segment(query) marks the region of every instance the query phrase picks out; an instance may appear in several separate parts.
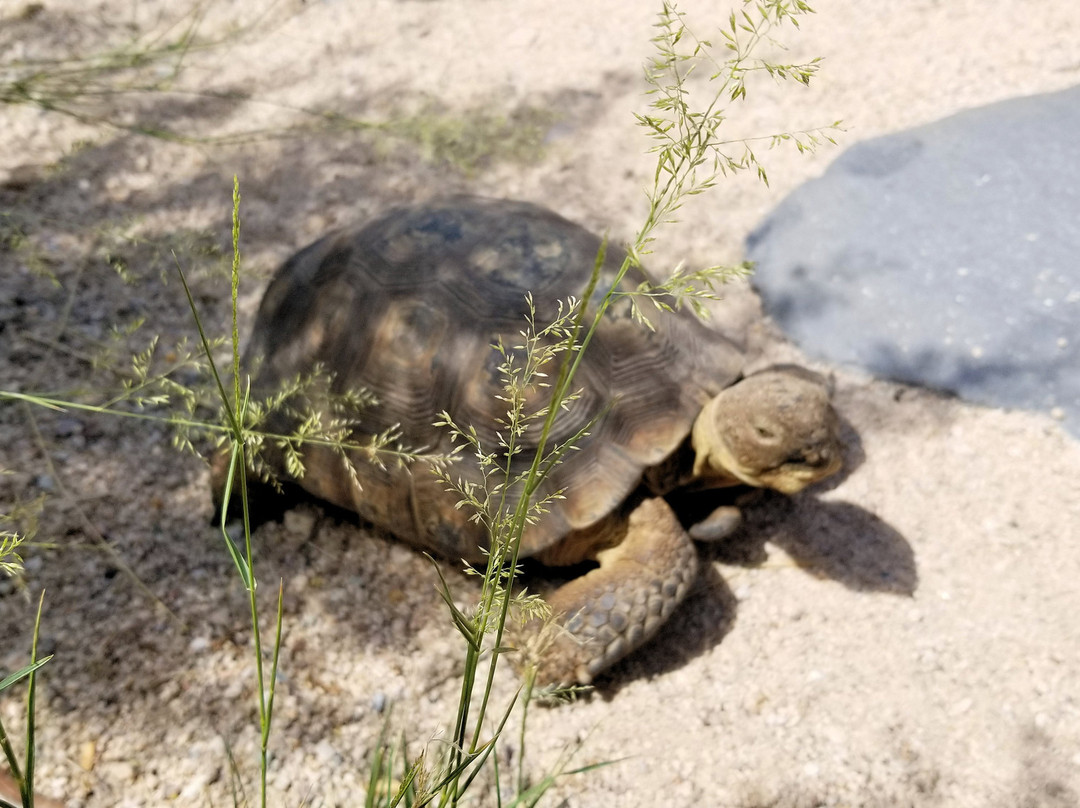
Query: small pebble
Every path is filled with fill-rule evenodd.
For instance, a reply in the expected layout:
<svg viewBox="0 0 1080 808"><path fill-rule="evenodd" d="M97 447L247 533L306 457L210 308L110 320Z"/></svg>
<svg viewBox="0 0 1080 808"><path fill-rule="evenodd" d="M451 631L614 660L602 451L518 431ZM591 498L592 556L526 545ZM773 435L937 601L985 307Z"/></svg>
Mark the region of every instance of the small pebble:
<svg viewBox="0 0 1080 808"><path fill-rule="evenodd" d="M973 705L973 700L970 698L965 698L960 701L952 705L948 712L949 712L950 717L956 717L967 713Z"/></svg>
<svg viewBox="0 0 1080 808"><path fill-rule="evenodd" d="M60 438L65 438L83 433L83 425L81 421L73 418L62 418L57 420L54 426L55 435Z"/></svg>
<svg viewBox="0 0 1080 808"><path fill-rule="evenodd" d="M328 740L323 739L317 743L314 749L314 755L317 761L322 765L337 766L343 763L343 757Z"/></svg>
<svg viewBox="0 0 1080 808"><path fill-rule="evenodd" d="M233 542L238 543L242 542L244 538L244 531L242 521L234 520L226 524L226 531Z"/></svg>
<svg viewBox="0 0 1080 808"><path fill-rule="evenodd" d="M93 770L96 760L96 743L92 740L83 742L80 746L79 755L79 765L82 770L88 772Z"/></svg>
<svg viewBox="0 0 1080 808"><path fill-rule="evenodd" d="M97 766L98 776L104 781L112 783L125 784L131 784L135 782L136 778L136 768L130 761L113 761L111 762L103 762Z"/></svg>
<svg viewBox="0 0 1080 808"><path fill-rule="evenodd" d="M306 538L310 535L315 524L315 516L307 510L290 510L285 513L283 519L283 524L287 532L296 536Z"/></svg>
<svg viewBox="0 0 1080 808"><path fill-rule="evenodd" d="M377 713L383 713L386 708L388 700L386 694L380 691L372 695L371 702L372 709Z"/></svg>
<svg viewBox="0 0 1080 808"><path fill-rule="evenodd" d="M204 795L206 788L220 777L220 769L201 771L192 776L180 791L177 799L180 804L199 804L198 798Z"/></svg>

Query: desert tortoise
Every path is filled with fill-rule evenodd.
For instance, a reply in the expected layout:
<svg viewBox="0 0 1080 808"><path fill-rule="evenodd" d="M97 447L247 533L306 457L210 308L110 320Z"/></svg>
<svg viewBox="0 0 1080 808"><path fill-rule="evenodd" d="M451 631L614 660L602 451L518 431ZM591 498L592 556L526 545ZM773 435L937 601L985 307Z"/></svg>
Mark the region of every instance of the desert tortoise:
<svg viewBox="0 0 1080 808"><path fill-rule="evenodd" d="M688 590L697 570L696 548L663 496L688 485L698 489L744 484L792 493L837 471L841 462L829 392L821 377L796 367L775 368L741 379L744 358L737 346L684 310L652 313L652 331L633 320L627 298L612 305L587 350L575 383L582 396L556 423L554 441L566 440L597 416L587 435L546 480L540 494L563 493L524 535L521 554L555 566L596 560L598 566L556 590L548 601L567 629L542 659L541 681L582 684L653 635ZM582 294L594 266L601 239L551 212L524 202L458 197L390 212L359 228L333 233L291 257L270 284L260 307L245 362L256 370L251 392L255 400L321 363L334 372L332 386L338 390L364 388L378 400L363 411L355 434L361 438L399 425L404 445L449 451L449 433L435 425L439 412L447 411L458 425L474 427L483 445L494 451L506 403L500 400L499 356L492 344L516 345L526 321L526 291L532 293L539 325L555 318L557 301ZM351 510L407 542L452 559L480 560L488 536L434 474L354 458L355 479L335 451L308 445L302 454L306 472L298 484L319 498ZM699 539L730 531L730 508L688 532ZM467 452L452 473L479 483L479 466ZM526 433L514 468L530 463L536 434ZM608 287L623 255L611 248L602 271ZM285 435L297 426L281 413L262 426ZM265 461L286 480L283 458L268 447ZM622 282L631 291L647 277L635 268ZM224 482L220 470L214 483L219 499Z"/></svg>

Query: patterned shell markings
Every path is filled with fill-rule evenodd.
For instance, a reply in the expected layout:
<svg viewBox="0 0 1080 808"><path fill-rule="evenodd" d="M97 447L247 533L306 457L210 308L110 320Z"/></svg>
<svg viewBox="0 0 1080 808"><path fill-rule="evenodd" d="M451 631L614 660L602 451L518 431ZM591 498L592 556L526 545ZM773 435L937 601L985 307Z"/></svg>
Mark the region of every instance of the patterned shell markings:
<svg viewBox="0 0 1080 808"><path fill-rule="evenodd" d="M473 425L488 450L497 448L496 430L507 405L498 399L500 356L490 347L501 338L505 346L517 345L526 322L525 292L532 291L538 325L554 320L558 301L584 293L601 241L579 226L532 204L456 196L418 207L395 210L355 230L334 233L292 257L270 285L259 312L245 366L259 368L252 394L265 396L318 361L333 371L335 389L367 388L379 401L362 413L362 434L373 434L399 423L406 446L449 450L449 434L433 425L439 412L446 409L458 425ZM687 312L649 312L654 332L632 321L627 300L611 306L587 351L574 385L582 396L556 423L554 442L570 437L610 402L610 410L545 482L544 491L564 490L565 499L552 502L542 520L526 532L522 552L535 553L610 514L638 484L643 469L667 457L687 435L702 404L739 377L743 357L735 346ZM334 453L309 446L303 454L307 472L300 484L318 496L355 511L405 540L453 558L478 559L477 546L487 542L482 529L468 522L468 512L453 508L459 498L422 467L411 474L391 466L383 471L356 457L362 491L355 490ZM622 252L610 245L597 299L621 264ZM478 482L477 466L466 453L453 473ZM530 462L537 435L526 433L519 465ZM633 269L623 287L632 290L646 276ZM270 422L267 429L288 432L292 424Z"/></svg>

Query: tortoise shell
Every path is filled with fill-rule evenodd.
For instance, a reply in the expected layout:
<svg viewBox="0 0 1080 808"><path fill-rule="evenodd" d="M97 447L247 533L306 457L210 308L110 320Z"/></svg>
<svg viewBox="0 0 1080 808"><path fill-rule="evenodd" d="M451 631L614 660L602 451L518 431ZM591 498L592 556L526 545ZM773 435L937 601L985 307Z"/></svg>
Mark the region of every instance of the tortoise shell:
<svg viewBox="0 0 1080 808"><path fill-rule="evenodd" d="M458 426L473 428L486 450L496 451L507 405L501 399L500 355L492 345L520 345L528 310L525 293L531 293L539 326L557 317L559 301L583 295L603 242L597 236L549 211L529 203L458 197L391 211L359 228L333 233L294 255L280 270L265 292L247 354L247 367L258 367L251 394L269 396L283 383L321 364L331 371L334 391L365 389L377 400L363 409L353 433L356 441L397 426L404 446L446 453L452 448L448 430L435 425L440 412L447 411ZM535 554L598 524L639 487L644 470L668 458L685 441L703 404L740 377L744 357L735 345L685 310L650 312L652 330L633 320L629 300L616 298L587 349L574 383L581 396L557 419L550 446L566 440L594 420L586 435L545 480L539 495L561 494L523 537L522 554ZM352 510L403 539L453 558L478 559L488 535L458 504L461 498L426 468L374 463L361 451L351 455L355 478L334 450L308 445L303 450L304 476L296 482L316 496ZM625 253L609 248L593 304L608 290ZM466 451L451 468L453 476L478 483L483 479L477 460ZM540 425L525 434L511 469L522 472L531 463ZM285 435L297 426L280 410L263 427ZM633 267L621 287L630 292L648 277ZM283 461L270 450L266 459L284 477ZM575 560L572 546L559 554Z"/></svg>

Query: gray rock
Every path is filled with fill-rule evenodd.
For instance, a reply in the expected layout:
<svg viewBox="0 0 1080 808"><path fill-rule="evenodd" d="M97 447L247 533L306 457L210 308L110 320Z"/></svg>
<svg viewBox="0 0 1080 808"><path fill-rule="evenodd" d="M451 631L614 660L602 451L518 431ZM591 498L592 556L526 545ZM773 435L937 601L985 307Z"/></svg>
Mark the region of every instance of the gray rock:
<svg viewBox="0 0 1080 808"><path fill-rule="evenodd" d="M748 239L748 256L758 264L755 280L768 311L810 354L864 368L879 376L951 391L977 403L1049 411L1080 435L1080 86L1062 92L1011 100L961 113L926 126L860 143L846 150L822 177L793 191Z"/></svg>

